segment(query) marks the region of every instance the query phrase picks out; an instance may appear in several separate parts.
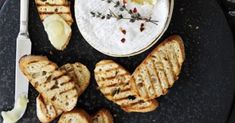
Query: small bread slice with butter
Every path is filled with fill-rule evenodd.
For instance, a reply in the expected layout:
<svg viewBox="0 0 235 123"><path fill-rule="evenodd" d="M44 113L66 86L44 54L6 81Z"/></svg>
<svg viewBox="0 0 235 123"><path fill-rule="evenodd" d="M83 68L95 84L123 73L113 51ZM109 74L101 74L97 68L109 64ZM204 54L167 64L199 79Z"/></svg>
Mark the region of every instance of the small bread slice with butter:
<svg viewBox="0 0 235 123"><path fill-rule="evenodd" d="M88 86L90 81L90 73L87 67L84 65L78 62L71 64L69 63L64 65L59 68L59 70L65 70L70 77L73 78L74 81L78 92L78 96L80 96L85 90ZM39 95L36 100L36 104L37 114L38 119L42 122L50 122L56 118L64 112L54 106L53 105L51 102L45 99L40 95Z"/></svg>
<svg viewBox="0 0 235 123"><path fill-rule="evenodd" d="M45 30L52 45L58 50L64 50L67 46L71 37L72 32L71 27L73 20L70 8L70 2L67 0L35 0L36 5L38 10L39 15L43 23Z"/></svg>
<svg viewBox="0 0 235 123"><path fill-rule="evenodd" d="M108 112L110 111L106 109L102 109L98 111L92 118L92 123L114 123L113 118L110 112Z"/></svg>
<svg viewBox="0 0 235 123"><path fill-rule="evenodd" d="M91 123L91 118L87 112L82 109L73 109L72 111L66 112L62 114L58 122L59 123Z"/></svg>
<svg viewBox="0 0 235 123"><path fill-rule="evenodd" d="M132 91L130 83L131 75L128 71L123 68L123 67L111 60L102 60L96 64L95 71L94 69L95 74L95 78L100 90L106 98L113 102L117 104L124 110L128 112L148 112L153 110L157 108L159 104L156 100L153 100L145 101L140 98Z"/></svg>
<svg viewBox="0 0 235 123"><path fill-rule="evenodd" d="M174 82L177 80L181 70L181 68L185 58L185 54L183 41L181 37L177 35L175 35L168 38L155 48L147 57L136 69L132 75L131 82L130 80L131 86L132 88L137 95L142 98L146 100L149 100L154 99L162 95L166 94L169 88L173 86Z"/></svg>
<svg viewBox="0 0 235 123"><path fill-rule="evenodd" d="M58 70L58 66L54 63L47 59L46 57L42 56L36 56L28 55L30 56L25 56L21 58L19 62L20 68L20 69L23 73L28 79L33 87L40 93L42 97L48 100L57 108L62 110L63 111L70 111L76 106L78 97L78 94L74 80L68 75L67 75L66 71L62 70Z"/></svg>
<svg viewBox="0 0 235 123"><path fill-rule="evenodd" d="M72 33L71 27L67 24L63 18L57 14L53 14L45 18L43 22L44 28L47 34L51 44L58 50L64 50L68 44Z"/></svg>

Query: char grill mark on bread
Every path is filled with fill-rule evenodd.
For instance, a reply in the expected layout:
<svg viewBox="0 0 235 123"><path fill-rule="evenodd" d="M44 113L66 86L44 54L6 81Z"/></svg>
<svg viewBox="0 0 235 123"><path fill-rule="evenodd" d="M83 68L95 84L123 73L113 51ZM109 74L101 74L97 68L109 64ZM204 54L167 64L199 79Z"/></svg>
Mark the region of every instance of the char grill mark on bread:
<svg viewBox="0 0 235 123"><path fill-rule="evenodd" d="M73 21L73 20L70 8L70 2L67 0L44 0L46 1L39 0L35 0L36 5L38 10L39 15L42 21L47 17L51 15L56 14L60 15L69 25L72 25Z"/></svg>
<svg viewBox="0 0 235 123"><path fill-rule="evenodd" d="M82 94L88 86L90 81L90 72L86 66L78 62L71 64L66 64L61 67L60 66L60 70L65 70L68 75L75 81L75 85L77 89L79 97Z"/></svg>
<svg viewBox="0 0 235 123"><path fill-rule="evenodd" d="M158 97L167 93L168 89L173 86L174 82L178 79L184 59L185 59L184 46L183 42L180 36L175 35L170 37L163 42L154 49L147 57L137 68L134 72L131 79L131 85L135 93L140 97L145 100L150 100Z"/></svg>
<svg viewBox="0 0 235 123"><path fill-rule="evenodd" d="M125 111L132 112L132 111L139 112L146 112L154 110L158 105L158 104L155 100L147 101L147 102L139 98L132 92L131 87L129 82L131 77L130 73L123 68L123 67L116 63L111 60L102 60L96 64L96 67L94 71L95 75L95 78L98 85L99 90L103 93L106 98L121 106ZM143 108L145 108L145 110L140 110ZM140 109L137 108L138 106Z"/></svg>
<svg viewBox="0 0 235 123"><path fill-rule="evenodd" d="M39 5L50 5L57 4L61 5L68 4L68 1L66 0L35 0L36 4Z"/></svg>
<svg viewBox="0 0 235 123"><path fill-rule="evenodd" d="M25 56L21 58L19 62L21 71L23 72L26 77L30 80L30 82L41 95L44 99L50 100L53 105L57 108L62 110L63 111L69 111L73 109L76 105L78 96L78 93L75 87L75 84L71 77L68 76L65 71L58 70L58 68L56 64L50 61L45 57L41 56Z"/></svg>
<svg viewBox="0 0 235 123"><path fill-rule="evenodd" d="M36 100L36 105L37 109L36 107L37 111L36 109L37 115L38 117L41 122L49 122L53 120L63 112L62 110L55 108L51 102L45 99L40 95L39 95Z"/></svg>
<svg viewBox="0 0 235 123"><path fill-rule="evenodd" d="M74 80L77 92L79 97L85 90L89 84L90 80L90 72L85 65L82 64L78 62L75 63L71 64L69 63L64 65L59 68L60 71L63 71L67 73L70 78L71 76L72 80ZM50 122L64 112L54 106L50 101L43 101L47 99L44 99L40 94L37 98L37 115L40 121L43 122ZM62 93L70 93L70 90L66 91ZM60 76L63 74L57 73L57 76ZM67 83L61 83L62 85ZM58 77L60 78L62 77ZM50 112L52 113L49 113Z"/></svg>

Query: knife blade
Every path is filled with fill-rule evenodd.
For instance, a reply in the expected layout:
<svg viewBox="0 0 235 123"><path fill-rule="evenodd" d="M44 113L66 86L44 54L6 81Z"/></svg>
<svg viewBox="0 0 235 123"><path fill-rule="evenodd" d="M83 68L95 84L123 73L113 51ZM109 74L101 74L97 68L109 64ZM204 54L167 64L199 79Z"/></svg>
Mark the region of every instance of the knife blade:
<svg viewBox="0 0 235 123"><path fill-rule="evenodd" d="M28 6L29 0L21 0L20 3L20 30L18 36L16 40L16 53L15 72L15 99L14 108L10 111L5 111L1 112L1 113L3 117L3 123L9 123L16 122L22 117L26 110L28 101L28 94L29 82L20 70L19 65L19 61L22 56L26 55L31 54L31 42L29 38L28 31Z"/></svg>
<svg viewBox="0 0 235 123"><path fill-rule="evenodd" d="M25 95L27 98L28 94L28 88L29 84L27 79L26 78L22 73L19 68L19 61L22 56L26 55L31 54L31 42L28 35L28 1L30 0L21 0L20 9L21 7L20 14L20 31L16 41L16 59L15 76L15 102L20 96Z"/></svg>

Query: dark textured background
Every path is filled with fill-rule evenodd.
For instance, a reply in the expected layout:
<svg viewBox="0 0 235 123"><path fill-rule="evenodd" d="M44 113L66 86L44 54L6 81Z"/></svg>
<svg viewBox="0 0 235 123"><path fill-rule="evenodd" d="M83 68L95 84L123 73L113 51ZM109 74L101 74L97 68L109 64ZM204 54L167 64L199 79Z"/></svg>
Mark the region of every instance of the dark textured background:
<svg viewBox="0 0 235 123"><path fill-rule="evenodd" d="M157 110L147 113L125 113L119 107L105 99L96 88L94 77L92 77L91 83L85 93L81 96L77 107L82 107L91 114L103 107L110 109L117 123L150 123L154 122L159 123L223 123L227 122L231 111L235 89L235 49L231 31L223 13L219 6L215 1L193 0L175 0L175 8L171 24L167 31L161 39L161 40L173 34L180 34L184 40L186 49L186 60L181 73L180 78L175 85L166 96L159 98L160 106ZM30 8L29 31L33 46L32 54L47 55L53 61L61 65L65 63L79 61L88 66L91 72L93 71L95 63L102 59L113 59L125 67L132 72L135 68L153 48L137 56L125 58L117 58L109 57L98 52L89 45L81 36L75 24L73 24L73 34L69 46L65 51L61 52L56 51L50 44L48 40L38 16L34 3L30 0ZM19 20L19 0L9 0L5 4L0 13L0 98L0 110L7 110L12 108L14 99L14 77L15 41L19 28L18 22ZM25 123L38 122L35 111L35 99L37 92L30 86L29 96L30 100L27 111L20 123ZM160 40L155 46L161 42ZM51 50L52 54L49 53ZM1 117L0 122L2 122Z"/></svg>

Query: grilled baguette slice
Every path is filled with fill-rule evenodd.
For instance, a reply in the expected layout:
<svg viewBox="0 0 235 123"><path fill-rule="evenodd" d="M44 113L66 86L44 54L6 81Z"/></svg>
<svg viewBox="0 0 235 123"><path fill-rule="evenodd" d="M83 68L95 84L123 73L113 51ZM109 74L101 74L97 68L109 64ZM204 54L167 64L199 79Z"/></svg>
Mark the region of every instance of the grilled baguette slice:
<svg viewBox="0 0 235 123"><path fill-rule="evenodd" d="M54 14L58 14L59 15L71 26L73 22L73 20L70 8L70 4L68 0L43 0L45 1L39 0L35 0L35 1L38 11L40 18L42 21L47 17Z"/></svg>
<svg viewBox="0 0 235 123"><path fill-rule="evenodd" d="M134 111L141 112L146 112L154 110L158 105L158 104L155 100L145 101L138 97L131 89L131 87L129 83L131 77L130 73L123 68L123 67L111 60L103 60L99 62L98 62L94 71L95 73L95 78L100 90L107 99L112 101L120 106L126 111L131 112L136 112ZM141 108L139 110L134 108L139 108L137 107ZM131 108L129 110L128 106L129 107ZM136 110L131 110L131 109L135 109ZM144 109L146 110L141 110Z"/></svg>
<svg viewBox="0 0 235 123"><path fill-rule="evenodd" d="M85 90L88 86L90 81L90 72L86 66L78 62L72 64L68 64L70 63L63 65L64 66L60 67L60 70L65 70L69 76L73 78L74 81L75 79L76 87L78 92L78 96L80 96Z"/></svg>
<svg viewBox="0 0 235 123"><path fill-rule="evenodd" d="M167 93L168 89L168 88L172 87L175 81L177 80L180 73L183 62L185 58L184 45L182 40L180 36L175 35L170 37L163 42L152 51L147 57L136 69L132 75L131 81L131 85L135 93L142 98L146 100L150 100L158 97Z"/></svg>
<svg viewBox="0 0 235 123"><path fill-rule="evenodd" d="M62 114L58 122L59 123L91 123L91 117L82 109L75 109L69 112L66 112Z"/></svg>
<svg viewBox="0 0 235 123"><path fill-rule="evenodd" d="M42 122L44 123L48 123L50 122L63 113L63 111L53 106L53 105L50 100L44 99L40 94L36 99L36 107L37 111L36 109L38 119Z"/></svg>
<svg viewBox="0 0 235 123"><path fill-rule="evenodd" d="M102 109L98 111L92 118L92 123L113 123L113 121L114 123L113 118L110 112L106 109Z"/></svg>
<svg viewBox="0 0 235 123"><path fill-rule="evenodd" d="M61 70L65 70L67 73L75 82L78 93L78 96L80 96L85 90L89 84L90 80L90 73L86 66L78 62L72 64L68 64L70 63L64 65L59 68ZM36 103L37 101L37 115L38 119L42 122L50 122L60 115L62 112L61 110L56 108L50 101L48 101L45 99L40 95L37 98Z"/></svg>
<svg viewBox="0 0 235 123"><path fill-rule="evenodd" d="M76 105L78 97L78 93L75 84L74 80L72 80L72 78L66 74L66 71L61 70L57 70L58 68L56 64L50 61L45 57L41 56L25 56L21 58L19 62L21 70L28 79L35 89L40 93L43 98L49 100L57 109L61 109L63 111L69 111L73 109Z"/></svg>

